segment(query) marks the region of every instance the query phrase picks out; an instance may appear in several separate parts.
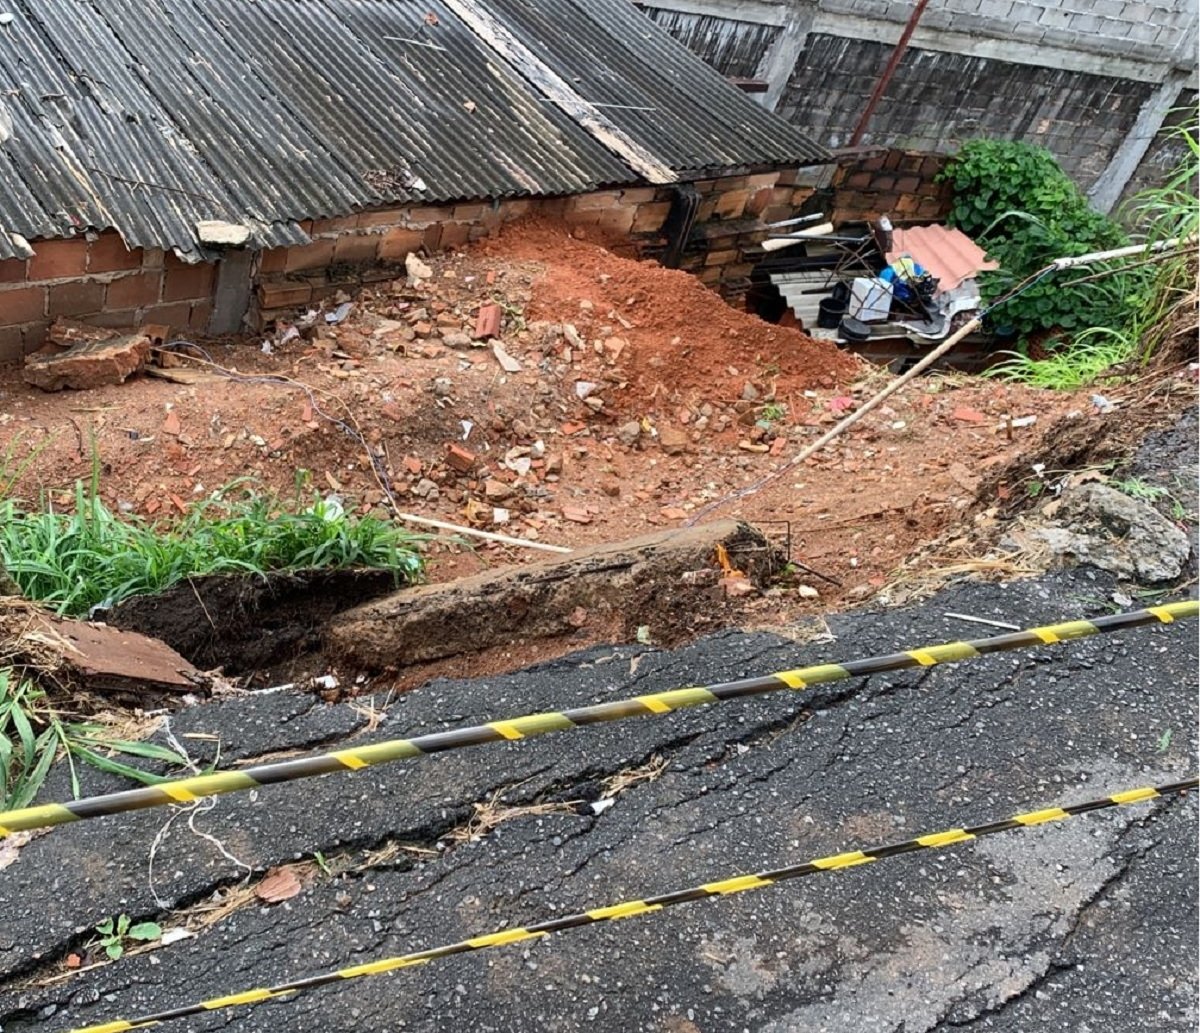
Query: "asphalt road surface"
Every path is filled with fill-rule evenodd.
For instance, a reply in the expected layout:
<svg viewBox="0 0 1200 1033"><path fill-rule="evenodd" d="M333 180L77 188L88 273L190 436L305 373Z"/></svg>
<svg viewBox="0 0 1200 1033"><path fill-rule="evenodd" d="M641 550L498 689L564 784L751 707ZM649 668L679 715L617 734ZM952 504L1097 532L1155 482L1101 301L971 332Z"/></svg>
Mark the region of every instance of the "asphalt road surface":
<svg viewBox="0 0 1200 1033"><path fill-rule="evenodd" d="M194 814L159 809L61 827L26 844L0 876L0 1030L52 1031L150 1012L675 888L1191 775L1196 764L1197 628L1189 622L710 707L236 794ZM342 984L284 1000L177 1021L160 1029L313 1033L475 1030L820 1033L963 1031L1192 1031L1197 1025L1197 807L1194 793L886 861ZM372 733L364 709L279 694L198 706L174 717L172 732L202 759L220 737L223 763L346 740L381 738L992 633L946 615L949 611L1026 625L1113 611L1108 576L1080 570L1009 585L964 584L910 609L836 616L791 638L729 631L671 653L636 647L603 648L501 678L433 683L397 701ZM271 865L312 858L318 850L332 875L311 864L305 889L281 904L254 900L177 943L60 979L64 955L92 941L91 927L112 913L176 925L167 908L189 909L193 927L204 909ZM461 842L477 802L507 820ZM599 815L586 804L627 782ZM91 792L116 785L88 772Z"/></svg>

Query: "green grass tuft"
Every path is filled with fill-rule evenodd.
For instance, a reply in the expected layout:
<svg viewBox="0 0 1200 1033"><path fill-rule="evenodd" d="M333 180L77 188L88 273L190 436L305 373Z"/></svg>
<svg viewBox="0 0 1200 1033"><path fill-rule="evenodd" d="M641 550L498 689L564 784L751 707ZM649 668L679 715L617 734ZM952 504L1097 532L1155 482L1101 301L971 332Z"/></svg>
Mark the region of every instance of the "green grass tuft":
<svg viewBox="0 0 1200 1033"><path fill-rule="evenodd" d="M110 606L134 595L157 593L186 578L221 573L259 574L308 568L380 568L393 571L400 583L418 580L424 567L416 546L426 537L412 534L385 520L345 515L338 503L317 498L305 508L284 506L278 499L255 494L245 482L230 485L194 507L176 524L153 524L139 518L115 515L99 500L95 476L90 486L76 485L74 512L62 513L47 505L30 511L15 499L0 500L0 563L28 599L42 603L67 616L86 616L97 606Z"/></svg>

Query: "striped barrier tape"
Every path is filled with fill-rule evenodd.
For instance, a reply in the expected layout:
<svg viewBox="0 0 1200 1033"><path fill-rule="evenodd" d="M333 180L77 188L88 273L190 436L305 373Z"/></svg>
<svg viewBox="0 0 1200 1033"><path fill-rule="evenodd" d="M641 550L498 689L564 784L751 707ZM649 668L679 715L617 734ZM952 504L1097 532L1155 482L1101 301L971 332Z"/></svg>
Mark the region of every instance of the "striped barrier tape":
<svg viewBox="0 0 1200 1033"><path fill-rule="evenodd" d="M1081 803L1047 808L976 826L949 829L896 843L832 855L781 868L737 876L657 896L605 906L522 927L510 928L449 944L399 956L390 957L268 987L252 989L128 1020L121 1019L71 1030L67 1033L123 1033L194 1015L242 1005L250 1005L357 978L423 965L437 959L544 937L562 931L659 911L671 906L763 888L777 883L829 871L835 871L923 850L936 850L978 838L1196 789L1200 780L1194 777L1183 781L1129 790Z"/></svg>
<svg viewBox="0 0 1200 1033"><path fill-rule="evenodd" d="M812 666L744 680L673 690L555 712L538 713L404 739L392 740L236 770L220 771L63 803L51 803L0 813L0 839L8 834L162 805L191 803L201 798L433 754L488 743L529 738L542 734L623 719L666 714L681 709L789 689L802 690L810 686L903 669L971 659L985 654L1062 642L1146 625L1171 623L1200 615L1199 602L1185 601L1109 616L1044 626L978 640L946 643L861 660Z"/></svg>

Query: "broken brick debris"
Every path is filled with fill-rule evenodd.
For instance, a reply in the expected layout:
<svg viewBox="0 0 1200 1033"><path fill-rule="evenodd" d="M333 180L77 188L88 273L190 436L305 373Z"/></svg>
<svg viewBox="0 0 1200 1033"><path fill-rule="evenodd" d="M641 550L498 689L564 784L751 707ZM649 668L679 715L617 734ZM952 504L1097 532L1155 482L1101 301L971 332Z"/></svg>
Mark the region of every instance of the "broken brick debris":
<svg viewBox="0 0 1200 1033"><path fill-rule="evenodd" d="M57 353L37 352L27 357L23 373L25 381L46 391L54 392L65 389L80 390L123 383L127 378L145 366L151 350L151 339L142 332L104 338L81 338L64 351Z"/></svg>

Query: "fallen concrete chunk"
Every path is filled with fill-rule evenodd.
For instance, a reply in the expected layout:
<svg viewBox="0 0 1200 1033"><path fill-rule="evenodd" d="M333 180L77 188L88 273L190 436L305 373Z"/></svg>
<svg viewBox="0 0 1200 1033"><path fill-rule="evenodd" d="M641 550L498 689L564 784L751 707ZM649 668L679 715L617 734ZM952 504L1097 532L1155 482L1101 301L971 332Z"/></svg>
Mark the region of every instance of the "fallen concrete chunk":
<svg viewBox="0 0 1200 1033"><path fill-rule="evenodd" d="M95 326L76 320L64 317L58 317L47 332L47 341L62 348L70 348L84 342L106 341L122 336L116 329Z"/></svg>
<svg viewBox="0 0 1200 1033"><path fill-rule="evenodd" d="M69 389L80 390L123 383L130 375L144 367L151 349L151 339L140 333L105 339L80 339L65 351L57 354L36 353L27 357L23 373L25 381L47 391Z"/></svg>
<svg viewBox="0 0 1200 1033"><path fill-rule="evenodd" d="M1090 563L1125 578L1148 584L1173 581L1183 573L1191 551L1191 542L1188 536L1148 504L1102 484L1088 482L1067 490L1054 517L1064 526L1043 528L1033 532L1056 555Z"/></svg>
<svg viewBox="0 0 1200 1033"><path fill-rule="evenodd" d="M198 240L203 244L215 247L240 247L246 244L250 237L250 230L246 225L218 220L201 220L196 223L195 227Z"/></svg>
<svg viewBox="0 0 1200 1033"><path fill-rule="evenodd" d="M631 637L639 625L663 626L672 616L719 604L721 592L687 574L716 566L717 545L723 545L731 562L758 586L769 575L774 556L763 534L743 523L727 520L688 529L662 532L585 550L530 565L488 571L456 582L410 588L340 614L327 626L324 638L327 650L350 669L380 670L476 652L499 644L550 638L578 630L572 617L581 609L603 621L618 621L623 633Z"/></svg>

